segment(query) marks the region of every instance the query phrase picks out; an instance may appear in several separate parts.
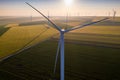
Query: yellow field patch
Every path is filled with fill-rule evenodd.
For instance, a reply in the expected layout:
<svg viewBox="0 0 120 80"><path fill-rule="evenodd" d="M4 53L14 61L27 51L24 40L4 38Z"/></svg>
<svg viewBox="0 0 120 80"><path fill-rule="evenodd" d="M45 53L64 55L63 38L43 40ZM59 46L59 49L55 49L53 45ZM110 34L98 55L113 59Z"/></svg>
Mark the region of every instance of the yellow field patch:
<svg viewBox="0 0 120 80"><path fill-rule="evenodd" d="M20 24L14 23L13 24L9 24L4 27L16 27Z"/></svg>
<svg viewBox="0 0 120 80"><path fill-rule="evenodd" d="M30 46L34 44L37 44L38 42L41 42L51 37L54 35L58 32L54 29L53 28L49 28L42 25L32 25L32 26L16 26L16 27L12 27L5 33L2 36L0 36L0 58L3 58L10 55L14 52L22 48L23 47L27 44L29 43L29 45L26 46ZM34 40L34 41L32 41L35 37L38 37L37 39ZM30 44L29 42L31 42ZM32 42L31 42L32 41Z"/></svg>

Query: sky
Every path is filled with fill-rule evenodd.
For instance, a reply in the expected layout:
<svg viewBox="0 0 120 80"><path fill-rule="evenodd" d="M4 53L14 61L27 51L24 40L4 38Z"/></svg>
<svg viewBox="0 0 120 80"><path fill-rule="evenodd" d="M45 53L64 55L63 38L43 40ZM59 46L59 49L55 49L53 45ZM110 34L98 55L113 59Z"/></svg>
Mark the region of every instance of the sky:
<svg viewBox="0 0 120 80"><path fill-rule="evenodd" d="M39 10L43 12L46 15L48 15L48 11L50 16L66 16L68 14L72 16L108 16L110 13L111 17L113 13L113 9L117 11L117 16L120 16L120 0L73 0L71 4L67 5L69 4L65 3L65 0L0 0L0 16L31 16L29 15L35 16L39 16L39 14L32 9L32 8L25 4L25 2L28 2Z"/></svg>

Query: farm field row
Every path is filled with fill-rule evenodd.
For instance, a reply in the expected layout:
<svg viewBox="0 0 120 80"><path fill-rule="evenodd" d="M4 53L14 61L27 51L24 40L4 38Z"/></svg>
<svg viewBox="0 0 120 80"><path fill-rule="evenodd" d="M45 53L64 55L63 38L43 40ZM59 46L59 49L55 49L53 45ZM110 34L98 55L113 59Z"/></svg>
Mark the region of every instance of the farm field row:
<svg viewBox="0 0 120 80"><path fill-rule="evenodd" d="M120 58L120 53L119 55L120 50L118 49L101 47L89 46L83 45L79 45L67 43L65 45L65 76L66 80L84 80L82 79L89 80L106 80L115 79L119 80L120 78L120 72L119 68L120 62L119 64ZM0 70L4 71L8 71L8 72L18 76L25 80L26 79L32 80L37 79L49 80L50 79L54 76L53 73L55 56L57 47L57 42L55 41L48 41L46 42L40 43L40 44L27 50L26 50L19 54L6 60L1 63ZM57 71L56 78L59 80L59 63L58 61L57 67Z"/></svg>
<svg viewBox="0 0 120 80"><path fill-rule="evenodd" d="M83 45L84 43L87 44L85 43L89 44L93 44L97 45L99 43L101 45L110 47L109 46L113 47L111 46L115 47L120 48L120 27L118 26L89 26L87 27L73 31L69 32L70 33L65 34L65 38L67 42L71 42L72 40L72 43L80 43L84 42ZM58 37L59 36L54 36L54 39L57 39Z"/></svg>
<svg viewBox="0 0 120 80"><path fill-rule="evenodd" d="M116 35L120 35L120 26L87 26L89 27L85 27L71 32L80 33L84 33L97 34L107 34Z"/></svg>
<svg viewBox="0 0 120 80"><path fill-rule="evenodd" d="M101 35L103 36L97 35L91 34L93 35L87 34L69 34L69 33L65 35L65 39L69 40L73 40L82 41L80 40L84 41L88 41L99 42L107 43L116 44L120 44L120 41L119 43L120 39L119 37L120 37L120 36L117 37L112 36L112 37Z"/></svg>

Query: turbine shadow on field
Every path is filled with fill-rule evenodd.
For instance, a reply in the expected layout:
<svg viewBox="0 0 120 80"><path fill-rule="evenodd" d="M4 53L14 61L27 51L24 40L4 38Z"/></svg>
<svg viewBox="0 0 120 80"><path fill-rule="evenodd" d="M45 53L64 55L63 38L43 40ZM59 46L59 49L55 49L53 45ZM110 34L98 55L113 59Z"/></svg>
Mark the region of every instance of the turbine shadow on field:
<svg viewBox="0 0 120 80"><path fill-rule="evenodd" d="M1 36L10 29L10 28L2 26L0 26L0 36Z"/></svg>

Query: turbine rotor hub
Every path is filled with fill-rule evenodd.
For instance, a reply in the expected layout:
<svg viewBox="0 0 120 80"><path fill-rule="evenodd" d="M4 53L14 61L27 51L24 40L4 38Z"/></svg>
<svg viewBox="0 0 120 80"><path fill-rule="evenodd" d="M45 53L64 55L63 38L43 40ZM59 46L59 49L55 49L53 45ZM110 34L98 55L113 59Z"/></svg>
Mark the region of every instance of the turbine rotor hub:
<svg viewBox="0 0 120 80"><path fill-rule="evenodd" d="M61 29L61 31L65 31L65 29Z"/></svg>

